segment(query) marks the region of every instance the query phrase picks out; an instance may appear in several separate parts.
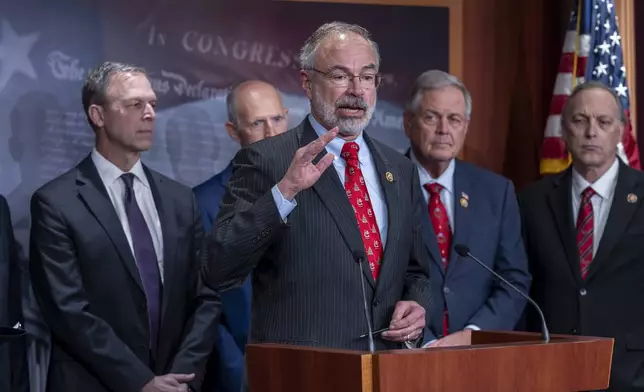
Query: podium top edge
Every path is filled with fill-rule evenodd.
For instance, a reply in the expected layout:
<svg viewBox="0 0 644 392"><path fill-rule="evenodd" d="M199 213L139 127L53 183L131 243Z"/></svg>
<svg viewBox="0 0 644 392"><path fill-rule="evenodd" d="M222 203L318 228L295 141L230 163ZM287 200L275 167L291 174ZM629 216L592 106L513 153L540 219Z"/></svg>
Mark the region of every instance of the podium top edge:
<svg viewBox="0 0 644 392"><path fill-rule="evenodd" d="M302 346L274 343L252 343L247 345L247 349L279 349L295 351L312 351L330 354L348 355L359 357L375 355L413 353L452 350L490 349L507 347L568 344L576 343L611 342L615 339L608 337L600 337L569 335L552 335L549 344L533 338L538 334L519 332L472 331L481 335L511 335L518 340L514 341L481 343L471 345L455 347L443 347L428 349L411 349L383 350L372 353L368 351ZM522 335L529 339L524 340L520 340Z"/></svg>

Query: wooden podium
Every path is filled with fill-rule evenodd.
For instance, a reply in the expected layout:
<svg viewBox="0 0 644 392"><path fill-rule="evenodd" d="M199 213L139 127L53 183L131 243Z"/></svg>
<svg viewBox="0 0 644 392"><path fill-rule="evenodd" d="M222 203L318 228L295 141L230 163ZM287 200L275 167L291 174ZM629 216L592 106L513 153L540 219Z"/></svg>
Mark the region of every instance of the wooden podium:
<svg viewBox="0 0 644 392"><path fill-rule="evenodd" d="M251 344L246 347L250 392L425 392L429 391L466 392L476 391L521 392L552 392L587 391L608 388L614 339L560 335L553 335L549 344L542 343L540 334L520 332L504 332L472 331L471 345L451 348L381 351L371 354L367 352L310 348L275 344Z"/></svg>

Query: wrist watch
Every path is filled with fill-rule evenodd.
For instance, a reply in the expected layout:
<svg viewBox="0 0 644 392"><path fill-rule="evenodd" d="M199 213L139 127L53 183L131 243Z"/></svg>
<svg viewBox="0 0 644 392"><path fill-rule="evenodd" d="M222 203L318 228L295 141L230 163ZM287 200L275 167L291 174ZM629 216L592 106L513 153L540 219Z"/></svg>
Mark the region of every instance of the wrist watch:
<svg viewBox="0 0 644 392"><path fill-rule="evenodd" d="M406 340L405 342L405 346L408 348L419 348L422 343L423 339L423 333L421 333L421 335L417 338L413 340Z"/></svg>

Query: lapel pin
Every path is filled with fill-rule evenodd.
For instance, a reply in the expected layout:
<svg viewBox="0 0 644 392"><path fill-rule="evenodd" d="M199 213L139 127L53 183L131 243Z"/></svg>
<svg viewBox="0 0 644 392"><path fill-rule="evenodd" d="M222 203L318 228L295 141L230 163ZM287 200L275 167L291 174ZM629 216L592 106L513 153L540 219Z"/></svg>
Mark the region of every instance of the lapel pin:
<svg viewBox="0 0 644 392"><path fill-rule="evenodd" d="M629 193L627 196L627 201L630 203L635 203L638 199L637 195L636 195L633 193Z"/></svg>
<svg viewBox="0 0 644 392"><path fill-rule="evenodd" d="M463 208L467 208L469 204L469 197L466 193L462 192L460 200L460 204Z"/></svg>
<svg viewBox="0 0 644 392"><path fill-rule="evenodd" d="M392 182L394 181L393 174L389 171L385 173L385 177L387 181Z"/></svg>

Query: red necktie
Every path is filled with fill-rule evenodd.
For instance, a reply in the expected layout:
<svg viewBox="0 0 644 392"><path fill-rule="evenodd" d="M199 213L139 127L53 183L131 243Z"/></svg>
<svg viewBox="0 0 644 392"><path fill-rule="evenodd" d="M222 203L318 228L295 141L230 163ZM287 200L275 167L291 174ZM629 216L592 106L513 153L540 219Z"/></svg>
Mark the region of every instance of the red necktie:
<svg viewBox="0 0 644 392"><path fill-rule="evenodd" d="M579 253L581 275L583 280L587 277L588 270L593 258L594 234L594 220L593 207L591 201L592 196L596 194L593 189L589 187L582 192L579 212L578 216L576 229L577 231L577 242Z"/></svg>
<svg viewBox="0 0 644 392"><path fill-rule="evenodd" d="M446 270L449 260L451 245L451 239L452 233L450 227L449 218L445 207L440 198L440 193L443 188L439 183L428 183L423 185L430 195L428 210L436 237L444 270ZM443 331L444 335L448 335L449 331L448 326L449 325L447 308L445 303L443 322Z"/></svg>
<svg viewBox="0 0 644 392"><path fill-rule="evenodd" d="M346 160L345 179L345 191L353 207L369 263L374 279L377 279L383 252L381 239L379 230L366 185L365 181L360 168L358 156L359 148L358 144L354 142L348 142L343 145L341 156Z"/></svg>

